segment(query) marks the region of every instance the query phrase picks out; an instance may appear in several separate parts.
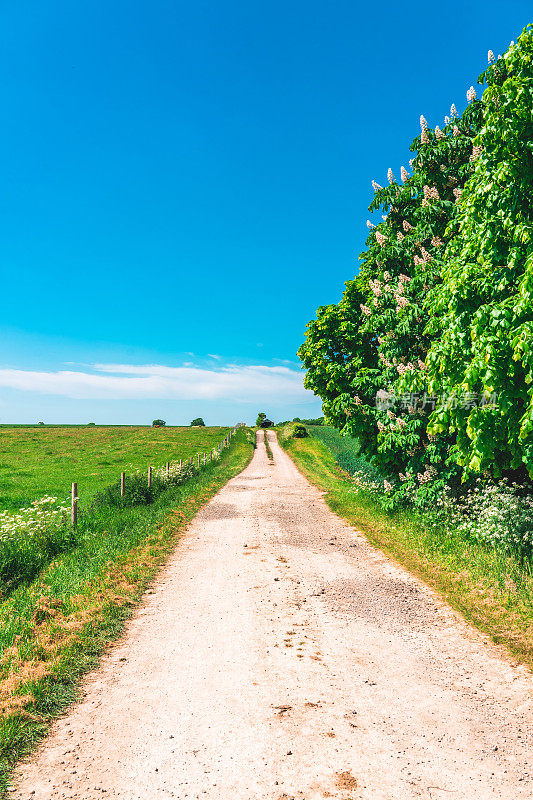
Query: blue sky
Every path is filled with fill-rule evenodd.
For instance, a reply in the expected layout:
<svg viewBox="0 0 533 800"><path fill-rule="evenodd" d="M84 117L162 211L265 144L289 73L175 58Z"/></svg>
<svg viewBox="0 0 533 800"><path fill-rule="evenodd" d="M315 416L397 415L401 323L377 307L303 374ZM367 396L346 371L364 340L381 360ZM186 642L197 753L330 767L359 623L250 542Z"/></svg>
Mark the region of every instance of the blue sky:
<svg viewBox="0 0 533 800"><path fill-rule="evenodd" d="M1 5L0 68L2 72L0 230L3 297L0 346L0 422L59 422L146 423L158 416L179 425L200 414L211 424L253 419L260 408L276 419L320 414L320 402L304 390L296 351L317 306L338 300L345 281L354 275L365 238L372 178L383 184L389 165L398 175L423 112L431 125L440 124L453 101L462 109L467 89L485 67L488 48L501 53L530 20L530 2L477 2L359 4L352 2L186 2L156 0L6 1Z"/></svg>

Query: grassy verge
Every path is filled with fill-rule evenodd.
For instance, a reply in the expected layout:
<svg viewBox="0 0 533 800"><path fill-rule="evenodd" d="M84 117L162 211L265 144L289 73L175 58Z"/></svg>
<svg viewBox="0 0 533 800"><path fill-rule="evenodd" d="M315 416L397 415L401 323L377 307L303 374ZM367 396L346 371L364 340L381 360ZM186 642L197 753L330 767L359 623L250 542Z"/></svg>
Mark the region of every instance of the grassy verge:
<svg viewBox="0 0 533 800"><path fill-rule="evenodd" d="M10 771L16 761L29 752L47 732L50 724L77 696L79 678L97 664L98 658L112 640L122 631L123 625L148 584L173 548L186 526L202 506L232 477L244 468L252 456L253 448L244 431L240 429L228 450L223 451L221 460L208 465L200 474L181 486L166 490L152 505L125 509L110 508L93 518L76 548L63 553L45 568L32 583L20 586L0 607L0 796L6 797Z"/></svg>
<svg viewBox="0 0 533 800"><path fill-rule="evenodd" d="M362 531L371 543L421 578L440 593L452 607L459 611L473 624L491 637L497 643L505 646L520 661L533 669L533 578L529 569L505 554L454 535L441 534L425 527L408 512L387 513L380 508L374 499L359 491L354 491L350 476L339 467L335 460L335 455L320 442L312 437L281 443L307 479L325 492L325 500L333 511Z"/></svg>
<svg viewBox="0 0 533 800"><path fill-rule="evenodd" d="M267 431L265 428L264 435L265 448L266 450L267 456L270 462L273 462L273 453L269 442L267 436Z"/></svg>

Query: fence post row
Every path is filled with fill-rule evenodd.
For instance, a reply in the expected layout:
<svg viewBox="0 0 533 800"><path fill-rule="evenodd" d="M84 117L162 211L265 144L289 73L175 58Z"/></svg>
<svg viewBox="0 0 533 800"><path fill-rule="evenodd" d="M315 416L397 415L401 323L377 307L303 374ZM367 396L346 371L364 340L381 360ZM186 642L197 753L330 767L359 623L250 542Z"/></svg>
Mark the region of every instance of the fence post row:
<svg viewBox="0 0 533 800"><path fill-rule="evenodd" d="M208 453L204 453L203 458L199 452L197 455L197 460L198 468L200 468L201 458L204 466L211 461L212 461L216 452L221 453L223 448L229 446L231 437L236 434L236 427L234 427L225 438ZM77 483L73 481L71 489L71 523L73 528L77 527L78 509L78 490ZM120 479L120 494L122 498L125 494L126 472L121 472ZM153 466L148 466L148 486L152 487ZM166 462L166 471L167 479L170 475L170 462ZM194 458L191 456L186 463L193 465ZM182 469L183 463L182 458L179 461L179 468Z"/></svg>

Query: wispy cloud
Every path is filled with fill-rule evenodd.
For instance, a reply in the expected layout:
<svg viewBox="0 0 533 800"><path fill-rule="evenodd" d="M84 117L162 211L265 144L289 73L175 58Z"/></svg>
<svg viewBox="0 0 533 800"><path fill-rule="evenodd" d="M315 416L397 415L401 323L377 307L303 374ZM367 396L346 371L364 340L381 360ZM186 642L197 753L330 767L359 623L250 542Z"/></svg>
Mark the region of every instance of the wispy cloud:
<svg viewBox="0 0 533 800"><path fill-rule="evenodd" d="M180 367L169 367L161 365L95 364L91 371L81 370L39 371L12 369L0 369L0 387L15 389L22 391L61 396L76 399L194 399L214 400L221 399L242 403L265 403L276 404L309 402L314 396L303 387L303 377L301 371L282 366L248 365L226 365L211 369L188 364Z"/></svg>

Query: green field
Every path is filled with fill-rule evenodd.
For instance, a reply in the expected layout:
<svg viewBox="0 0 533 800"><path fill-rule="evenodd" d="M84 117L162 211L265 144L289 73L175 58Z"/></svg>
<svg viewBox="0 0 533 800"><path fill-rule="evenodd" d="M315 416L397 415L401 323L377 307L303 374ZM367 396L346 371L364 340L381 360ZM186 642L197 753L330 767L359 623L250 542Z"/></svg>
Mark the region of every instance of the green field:
<svg viewBox="0 0 533 800"><path fill-rule="evenodd" d="M230 430L225 427L191 428L187 427L170 427L158 428L117 426L113 427L61 426L48 427L30 426L2 427L0 429L0 510L17 510L46 495L52 495L62 501L68 497L72 481L77 481L81 505L98 490L117 480L121 471L132 472L162 465L167 461L189 458L199 452L207 452L220 442Z"/></svg>

